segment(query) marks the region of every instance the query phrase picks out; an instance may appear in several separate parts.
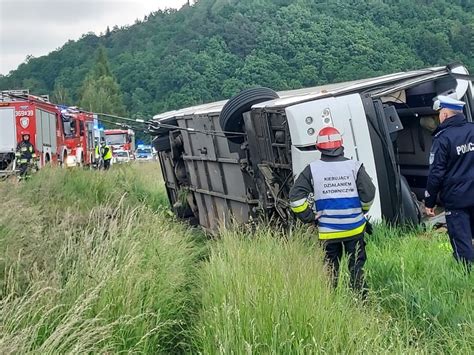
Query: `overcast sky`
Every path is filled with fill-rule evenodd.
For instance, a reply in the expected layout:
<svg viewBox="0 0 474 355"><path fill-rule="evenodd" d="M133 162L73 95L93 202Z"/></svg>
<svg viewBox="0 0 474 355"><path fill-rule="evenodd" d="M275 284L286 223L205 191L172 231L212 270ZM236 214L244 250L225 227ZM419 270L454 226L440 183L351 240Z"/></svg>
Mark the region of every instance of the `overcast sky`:
<svg viewBox="0 0 474 355"><path fill-rule="evenodd" d="M0 74L5 74L14 69L25 60L26 56L31 54L36 57L45 55L61 46L70 39L76 40L83 34L91 31L97 34L104 32L108 25L111 29L115 25L121 26L134 23L137 18L142 19L151 12L159 9L172 8L179 8L188 0L0 0Z"/></svg>

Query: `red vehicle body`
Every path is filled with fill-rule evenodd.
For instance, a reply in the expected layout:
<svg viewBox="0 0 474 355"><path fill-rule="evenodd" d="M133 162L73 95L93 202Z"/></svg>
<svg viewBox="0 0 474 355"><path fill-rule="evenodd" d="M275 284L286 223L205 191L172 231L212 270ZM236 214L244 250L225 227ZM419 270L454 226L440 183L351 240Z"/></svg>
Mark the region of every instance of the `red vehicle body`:
<svg viewBox="0 0 474 355"><path fill-rule="evenodd" d="M61 111L61 118L64 135L64 140L67 151L67 155L63 160L67 167L90 165L94 163L95 157L94 151L95 147L94 142L95 135L94 130L94 121L93 114L79 110L73 107L69 108L63 108Z"/></svg>
<svg viewBox="0 0 474 355"><path fill-rule="evenodd" d="M90 164L94 156L94 126L91 114L83 112L74 112L65 119L64 114L64 109L50 102L45 98L29 95L27 91L2 91L0 95L0 175L7 175L13 172L15 164L15 151L24 134L29 134L31 142L35 148L36 155L38 159L38 169L47 164L58 165L70 165Z"/></svg>
<svg viewBox="0 0 474 355"><path fill-rule="evenodd" d="M128 151L130 156L133 157L135 150L135 134L133 130L127 129L109 129L105 131L105 137L107 145L111 146L113 151L121 150Z"/></svg>
<svg viewBox="0 0 474 355"><path fill-rule="evenodd" d="M60 110L57 106L42 98L30 95L21 96L11 96L3 92L0 96L0 171L8 169L13 161L17 145L21 141L24 134L29 134L31 142L35 148L36 154L39 159L37 167L41 167L49 163L53 164L58 164L67 153L67 149L65 145L63 129L61 122Z"/></svg>

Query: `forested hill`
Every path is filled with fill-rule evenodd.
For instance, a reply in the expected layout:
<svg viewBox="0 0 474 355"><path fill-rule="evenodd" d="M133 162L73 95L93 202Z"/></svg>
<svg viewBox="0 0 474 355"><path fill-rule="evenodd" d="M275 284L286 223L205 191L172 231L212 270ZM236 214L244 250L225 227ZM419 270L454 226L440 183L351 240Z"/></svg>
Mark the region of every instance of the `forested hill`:
<svg viewBox="0 0 474 355"><path fill-rule="evenodd" d="M126 109L130 114L151 115L166 110L228 97L246 87L260 85L281 90L371 76L397 71L453 62L461 62L474 70L474 2L469 0L407 0L391 1L369 0L363 1L323 0L199 0L196 4L184 7L178 11L154 12L131 27L115 28L101 36L87 34L77 41L70 41L61 48L43 57L30 59L8 75L0 77L0 89L28 88L34 92L53 94L70 103L80 103L84 80L94 64L97 49L101 46L105 47L112 72L120 85Z"/></svg>

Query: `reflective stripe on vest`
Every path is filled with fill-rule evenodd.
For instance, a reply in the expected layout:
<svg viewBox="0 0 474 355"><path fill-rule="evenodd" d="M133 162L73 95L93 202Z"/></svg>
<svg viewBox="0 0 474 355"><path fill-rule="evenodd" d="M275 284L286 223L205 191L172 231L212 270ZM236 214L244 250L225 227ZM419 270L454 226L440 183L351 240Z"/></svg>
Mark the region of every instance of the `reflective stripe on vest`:
<svg viewBox="0 0 474 355"><path fill-rule="evenodd" d="M359 162L351 160L327 162L319 160L310 164L312 174L315 202L315 208L320 217L318 220L319 238L324 240L345 238L361 234L364 230L366 222L359 197L356 182L357 174L361 165Z"/></svg>

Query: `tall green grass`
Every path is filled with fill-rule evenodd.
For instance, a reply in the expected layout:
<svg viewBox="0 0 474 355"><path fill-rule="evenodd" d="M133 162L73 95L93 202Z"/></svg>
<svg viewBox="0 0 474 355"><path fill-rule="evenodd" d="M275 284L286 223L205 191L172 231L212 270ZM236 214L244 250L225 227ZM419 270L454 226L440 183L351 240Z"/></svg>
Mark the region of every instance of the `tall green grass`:
<svg viewBox="0 0 474 355"><path fill-rule="evenodd" d="M392 319L388 316L376 313L374 309L364 306L359 296L343 287L335 291L331 288L323 263L321 250L307 231L296 231L293 239L287 242L282 235L267 229L259 229L252 237L240 232L224 232L223 240L212 247L210 262L202 270L203 309L197 329L200 348L206 353L269 353L290 354L327 353L363 353L369 349L374 352L406 349L395 328L391 328Z"/></svg>
<svg viewBox="0 0 474 355"><path fill-rule="evenodd" d="M446 233L431 231L424 232L416 231L405 233L385 226L376 230L376 235L368 239L368 252L370 260L367 266L370 284L378 306L398 320L403 333L407 335L412 343L416 343L432 352L448 352L473 353L474 346L474 274L467 275L462 264L455 263Z"/></svg>
<svg viewBox="0 0 474 355"><path fill-rule="evenodd" d="M343 273L340 285L335 291L330 285L314 230L299 226L289 235L270 225L263 225L254 230L237 227L222 231L219 238L206 241L202 232L174 219L169 210L159 168L152 163L127 167L115 167L107 172L45 169L25 183L5 182L0 184L2 207L0 214L0 353L7 353L206 353L214 354L241 353L307 354L314 353L474 353L474 275L467 275L445 248L446 234L432 231L403 231L382 225L377 227L375 235L367 238L368 261L366 269L370 292L366 303L348 288L347 265L342 266Z"/></svg>
<svg viewBox="0 0 474 355"><path fill-rule="evenodd" d="M461 267L454 262L443 246L446 236L429 232L424 235L414 232L402 235L401 231L385 226L379 226L375 236L368 238L369 261L366 267L370 289L369 298L365 303L347 287L348 282L347 263L342 266L343 275L342 284L335 291L329 286L320 246L316 243L314 233L306 228L296 230L288 242L282 233L262 227L252 234L240 231L224 231L222 239L212 245L209 263L201 271L203 305L196 329L198 346L205 353L277 353L281 354L334 353L447 353L470 353L474 350L473 313L473 278L466 275Z"/></svg>
<svg viewBox="0 0 474 355"><path fill-rule="evenodd" d="M5 209L0 215L2 259L0 318L1 322L0 347L2 353L17 353L110 352L129 351L141 353L189 351L190 324L197 305L194 285L197 262L201 255L202 246L196 240L195 232L171 219L159 202L162 196L153 184L159 172L156 168L147 181L140 169L116 169L105 174L85 171L44 171L25 184L0 186L1 191L6 197Z"/></svg>

